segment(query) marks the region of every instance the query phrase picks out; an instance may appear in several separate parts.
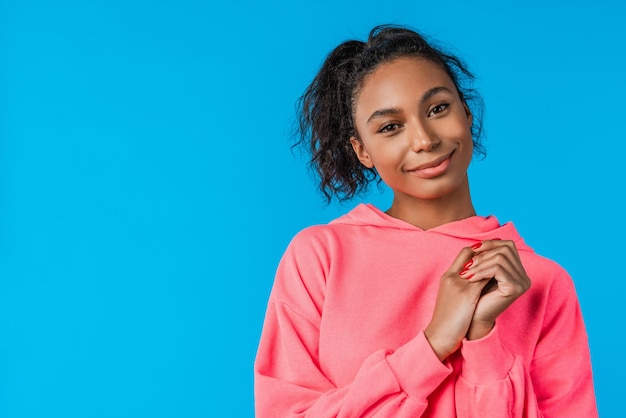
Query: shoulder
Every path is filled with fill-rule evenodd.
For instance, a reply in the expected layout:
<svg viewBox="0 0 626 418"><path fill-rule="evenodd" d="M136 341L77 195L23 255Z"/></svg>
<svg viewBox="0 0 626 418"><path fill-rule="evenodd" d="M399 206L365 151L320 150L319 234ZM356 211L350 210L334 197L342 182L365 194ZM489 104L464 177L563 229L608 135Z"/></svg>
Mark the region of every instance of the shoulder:
<svg viewBox="0 0 626 418"><path fill-rule="evenodd" d="M524 265L528 269L539 270L549 275L560 275L567 274L566 270L557 262L554 260L539 254L531 249L518 251Z"/></svg>
<svg viewBox="0 0 626 418"><path fill-rule="evenodd" d="M344 258L351 247L345 243L345 233L341 231L346 226L331 223L309 226L299 231L290 241L278 265L272 292L271 300L282 302L290 306L307 318L316 318L321 311L325 297L327 281L337 260Z"/></svg>
<svg viewBox="0 0 626 418"><path fill-rule="evenodd" d="M333 252L350 234L346 233L346 229L353 229L355 226L331 223L329 224L314 225L305 228L298 232L291 240L287 248L287 252L292 252L312 254L316 254L319 256L323 256Z"/></svg>
<svg viewBox="0 0 626 418"><path fill-rule="evenodd" d="M531 280L533 289L544 291L546 296L551 298L570 297L576 295L574 283L572 278L566 269L554 260L538 254L532 251L520 251L520 257L527 274Z"/></svg>
<svg viewBox="0 0 626 418"><path fill-rule="evenodd" d="M317 248L321 246L330 246L338 244L341 241L349 240L353 237L369 227L374 226L380 211L370 205L360 204L345 214L325 224L319 224L306 227L297 233L290 242L289 247L295 247L301 249L306 249Z"/></svg>

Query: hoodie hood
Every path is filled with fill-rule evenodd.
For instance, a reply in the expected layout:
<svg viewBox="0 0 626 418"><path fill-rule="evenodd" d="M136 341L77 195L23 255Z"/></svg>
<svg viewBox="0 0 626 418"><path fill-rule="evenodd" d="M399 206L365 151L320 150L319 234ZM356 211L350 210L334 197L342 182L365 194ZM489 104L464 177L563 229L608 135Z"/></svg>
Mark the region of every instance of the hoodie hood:
<svg viewBox="0 0 626 418"><path fill-rule="evenodd" d="M496 238L515 241L518 250L531 250L526 244L511 222L501 225L495 216L474 216L444 224L428 230L424 230L400 219L392 217L371 204L360 204L346 214L332 221L331 224L340 224L360 226L370 226L382 228L404 230L418 232L439 234L474 241L481 241Z"/></svg>

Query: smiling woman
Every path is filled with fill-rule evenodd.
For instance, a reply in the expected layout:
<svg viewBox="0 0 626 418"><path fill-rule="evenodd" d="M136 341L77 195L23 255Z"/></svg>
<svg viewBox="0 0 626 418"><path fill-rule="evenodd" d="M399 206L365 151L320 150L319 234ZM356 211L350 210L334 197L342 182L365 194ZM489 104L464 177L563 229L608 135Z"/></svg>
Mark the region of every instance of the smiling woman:
<svg viewBox="0 0 626 418"><path fill-rule="evenodd" d="M301 144L307 146L320 179L320 189L327 198L350 199L379 178L393 190L393 203L385 212L371 205L361 205L331 223L304 229L292 240L278 267L255 363L255 394L257 417L337 417L403 416L470 417L532 417L597 416L587 338L575 289L569 275L556 263L536 254L524 241L511 223L500 224L494 216L477 216L472 202L467 171L473 154L480 154L480 102L467 84L472 76L460 60L433 47L419 33L400 27L374 27L367 42L348 41L334 49L301 99Z"/></svg>
<svg viewBox="0 0 626 418"><path fill-rule="evenodd" d="M374 169L381 178L394 192L394 201L388 214L408 221L425 228L449 221L465 218L474 214L469 195L467 170L473 154L472 127L472 115L460 96L452 80L440 66L428 60L410 57L396 59L382 66L364 80L354 107L354 120L357 134L349 139L361 164L370 169ZM419 208L445 196L451 204L445 220L438 214L432 222L416 218L413 214L421 218L424 212Z"/></svg>

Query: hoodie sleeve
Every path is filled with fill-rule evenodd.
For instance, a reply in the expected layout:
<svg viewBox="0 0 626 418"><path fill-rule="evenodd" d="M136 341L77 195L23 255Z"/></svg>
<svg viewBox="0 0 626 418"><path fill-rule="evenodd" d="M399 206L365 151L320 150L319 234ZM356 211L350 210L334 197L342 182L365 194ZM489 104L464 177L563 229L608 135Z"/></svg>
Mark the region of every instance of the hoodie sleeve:
<svg viewBox="0 0 626 418"><path fill-rule="evenodd" d="M473 341L464 341L462 348L463 365L461 375L456 384L456 408L459 417L544 417L581 417L590 418L598 416L594 392L588 342L580 308L572 280L559 266L558 275L547 294L541 332L530 367L525 366L523 359L512 354L502 342L500 337L506 330L496 325L490 334L481 339Z"/></svg>
<svg viewBox="0 0 626 418"><path fill-rule="evenodd" d="M279 265L268 307L255 363L255 408L257 418L292 417L420 417L428 404L427 398L453 371L449 365L440 362L422 332L393 352L382 350L371 353L360 366L352 382L338 387L324 371L324 367L318 354L320 328L324 298L324 279L328 257L321 253L324 246L314 248L300 239L290 245Z"/></svg>

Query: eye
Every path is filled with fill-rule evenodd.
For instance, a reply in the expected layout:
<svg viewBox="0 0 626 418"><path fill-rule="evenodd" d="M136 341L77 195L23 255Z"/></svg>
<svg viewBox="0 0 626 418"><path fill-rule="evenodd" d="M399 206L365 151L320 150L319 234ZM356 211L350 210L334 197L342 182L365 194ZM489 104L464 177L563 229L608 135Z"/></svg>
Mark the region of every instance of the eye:
<svg viewBox="0 0 626 418"><path fill-rule="evenodd" d="M390 133L396 131L398 128L399 130L400 125L395 123L390 123L385 125L376 132L381 133Z"/></svg>
<svg viewBox="0 0 626 418"><path fill-rule="evenodd" d="M428 116L433 116L441 113L446 110L449 106L449 104L447 103L443 103L432 107L428 114Z"/></svg>

